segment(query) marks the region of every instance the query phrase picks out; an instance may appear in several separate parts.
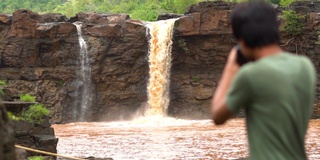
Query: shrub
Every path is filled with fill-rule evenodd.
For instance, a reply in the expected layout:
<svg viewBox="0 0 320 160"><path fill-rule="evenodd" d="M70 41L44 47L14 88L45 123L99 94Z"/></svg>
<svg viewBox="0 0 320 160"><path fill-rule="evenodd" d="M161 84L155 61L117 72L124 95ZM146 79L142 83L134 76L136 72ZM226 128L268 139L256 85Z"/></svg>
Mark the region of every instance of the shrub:
<svg viewBox="0 0 320 160"><path fill-rule="evenodd" d="M27 110L21 113L20 119L31 123L38 124L42 123L43 121L44 116L47 116L49 113L48 109L41 104L35 104L31 106Z"/></svg>
<svg viewBox="0 0 320 160"><path fill-rule="evenodd" d="M20 118L16 116L11 112L7 112L7 114L8 118L15 121L19 121Z"/></svg>
<svg viewBox="0 0 320 160"><path fill-rule="evenodd" d="M6 85L6 82L1 80L0 81L0 96L4 95L3 88L4 85Z"/></svg>
<svg viewBox="0 0 320 160"><path fill-rule="evenodd" d="M183 51L187 52L188 50L187 45L185 39L180 38L179 40L178 38L178 43L179 49L180 47Z"/></svg>
<svg viewBox="0 0 320 160"><path fill-rule="evenodd" d="M282 17L285 22L284 26L280 29L286 32L290 35L295 36L300 35L302 32L304 24L300 21L305 17L296 13L295 11L291 10L286 10L288 11L283 11Z"/></svg>
<svg viewBox="0 0 320 160"><path fill-rule="evenodd" d="M39 156L32 156L34 157L29 157L28 160L45 160L43 157Z"/></svg>
<svg viewBox="0 0 320 160"><path fill-rule="evenodd" d="M30 95L31 94L21 94L20 96L20 100L26 102L35 102L35 97Z"/></svg>

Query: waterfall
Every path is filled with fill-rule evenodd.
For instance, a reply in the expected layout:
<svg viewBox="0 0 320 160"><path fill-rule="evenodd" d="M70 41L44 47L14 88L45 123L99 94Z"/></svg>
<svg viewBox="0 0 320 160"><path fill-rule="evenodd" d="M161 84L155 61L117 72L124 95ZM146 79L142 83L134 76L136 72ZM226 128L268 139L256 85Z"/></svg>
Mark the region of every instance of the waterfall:
<svg viewBox="0 0 320 160"><path fill-rule="evenodd" d="M170 101L169 94L170 77L171 61L171 52L173 31L174 23L177 19L172 19L168 20L154 22L150 22L146 25L148 29L150 37L149 46L150 44L149 51L149 80L147 90L148 100L147 105L147 109L145 115L150 116L157 115L166 116L168 106Z"/></svg>
<svg viewBox="0 0 320 160"><path fill-rule="evenodd" d="M80 108L78 108L77 112L79 115L77 120L82 121L86 120L85 119L85 114L91 106L92 97L91 84L91 69L89 61L89 57L87 47L87 45L82 35L82 24L76 22L74 24L77 28L79 44L80 48L79 63L80 63L79 68L77 73L77 77L80 82L80 86L77 90L77 98L80 98Z"/></svg>

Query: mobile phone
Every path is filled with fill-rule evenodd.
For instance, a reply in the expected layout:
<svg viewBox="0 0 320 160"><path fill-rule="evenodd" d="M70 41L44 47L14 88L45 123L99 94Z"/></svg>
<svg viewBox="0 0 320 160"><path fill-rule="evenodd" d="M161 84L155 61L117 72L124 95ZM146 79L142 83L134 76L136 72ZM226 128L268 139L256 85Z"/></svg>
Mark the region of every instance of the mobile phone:
<svg viewBox="0 0 320 160"><path fill-rule="evenodd" d="M237 57L236 56L236 61L239 65L240 66L241 66L251 61L249 60L245 57L241 51L240 46L238 45L236 46L235 47L237 51L236 55Z"/></svg>

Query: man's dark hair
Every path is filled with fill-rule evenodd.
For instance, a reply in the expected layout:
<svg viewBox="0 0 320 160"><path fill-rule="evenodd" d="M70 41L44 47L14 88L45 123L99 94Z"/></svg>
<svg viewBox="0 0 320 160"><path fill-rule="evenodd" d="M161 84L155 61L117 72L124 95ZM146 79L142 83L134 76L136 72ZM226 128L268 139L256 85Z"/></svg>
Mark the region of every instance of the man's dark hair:
<svg viewBox="0 0 320 160"><path fill-rule="evenodd" d="M235 8L231 14L231 23L234 36L238 40L243 39L246 45L251 48L255 48L265 46L272 44L278 44L280 40L279 31L279 25L277 19L277 14L273 6L265 2L259 1L261 2L249 2L240 4Z"/></svg>

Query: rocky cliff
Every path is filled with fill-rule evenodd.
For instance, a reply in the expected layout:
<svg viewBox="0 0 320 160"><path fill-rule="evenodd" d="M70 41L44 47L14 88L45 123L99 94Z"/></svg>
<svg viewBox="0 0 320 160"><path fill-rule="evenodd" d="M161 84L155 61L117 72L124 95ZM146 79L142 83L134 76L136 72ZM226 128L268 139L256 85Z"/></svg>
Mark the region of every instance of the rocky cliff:
<svg viewBox="0 0 320 160"><path fill-rule="evenodd" d="M12 16L4 15L0 15L0 29L1 33L0 38L0 79L8 81L5 91L9 91L12 99L17 99L19 94L26 93L36 96L36 100L48 107L51 114L51 120L55 123L71 121L75 120L78 108L79 95L77 96L76 92L80 84L76 77L79 60L79 48L77 31L75 26L72 22L79 21L83 23L83 29L85 40L89 46L88 49L92 71L93 91L93 108L86 113L88 120L102 120L127 119L146 101L146 87L148 71L147 57L148 49L148 44L146 36L146 28L139 23L129 19L127 15L113 15L89 13L87 14L79 14L75 17L69 20L64 16L56 14L39 15L27 10L17 10Z"/></svg>
<svg viewBox="0 0 320 160"><path fill-rule="evenodd" d="M82 22L84 38L88 45L88 50L92 72L93 100L92 108L86 114L88 120L109 120L130 119L144 106L147 99L146 90L148 79L148 36L142 22L131 20L128 15L114 14L80 13L75 17L69 19L59 14L51 14L39 15L27 10L17 10L12 16L0 14L0 79L8 82L6 89L11 94L11 99L16 99L20 93L30 93L38 98L36 99L49 108L51 115L51 121L54 123L74 121L77 113L79 99L76 93L77 89L81 88L81 83L76 78L79 62L79 50L78 37L76 28L72 23L78 21ZM213 90L218 82L230 48L236 43L232 36L228 20L231 9L236 5L232 3L216 2L203 2L190 7L188 12L176 21L174 41L172 55L173 56L171 78L171 100L169 108L169 115L184 118L209 118L209 105ZM310 57L318 68L319 60L320 46L315 44L317 37L316 31L320 29L319 4L300 3L291 7L306 16L304 35L294 38L283 33L281 44L285 49L295 53L304 54ZM317 105L320 98L320 89L318 84L317 91ZM176 17L180 15L170 15L167 17ZM320 115L318 106L316 116ZM160 18L165 19L166 15Z"/></svg>
<svg viewBox="0 0 320 160"><path fill-rule="evenodd" d="M203 2L191 6L185 16L180 18L176 24L176 34L173 52L173 60L171 88L172 96L170 111L171 115L187 118L198 118L209 117L209 106L212 94L212 90L216 87L226 61L227 55L232 47L236 44L232 35L231 27L228 21L231 10L235 7L235 3L213 2ZM303 22L305 26L303 32L300 36L293 37L288 35L284 32L281 33L281 46L286 50L296 54L306 55L312 59L318 71L320 63L320 45L315 44L318 36L317 31L320 31L320 3L300 2L295 2L288 8L292 9L305 16ZM315 108L313 118L320 117L320 108L319 104L320 96L320 84L318 80ZM281 14L281 7L276 9ZM279 22L283 25L283 19Z"/></svg>

